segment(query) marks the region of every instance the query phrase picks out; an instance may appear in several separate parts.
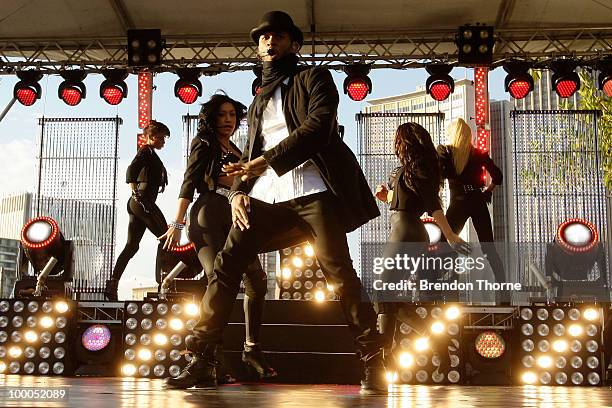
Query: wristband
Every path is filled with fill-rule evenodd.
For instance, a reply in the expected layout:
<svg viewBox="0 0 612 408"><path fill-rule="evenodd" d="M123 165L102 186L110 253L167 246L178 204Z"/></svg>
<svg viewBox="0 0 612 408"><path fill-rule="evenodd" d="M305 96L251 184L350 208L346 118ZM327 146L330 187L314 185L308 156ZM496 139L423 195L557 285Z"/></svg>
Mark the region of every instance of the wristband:
<svg viewBox="0 0 612 408"><path fill-rule="evenodd" d="M172 221L173 222L170 222L169 226L179 230L182 230L186 227L185 226L184 224Z"/></svg>
<svg viewBox="0 0 612 408"><path fill-rule="evenodd" d="M231 205L233 198L237 195L245 195L247 194L241 191L235 190L237 191L231 191L228 195L228 200Z"/></svg>

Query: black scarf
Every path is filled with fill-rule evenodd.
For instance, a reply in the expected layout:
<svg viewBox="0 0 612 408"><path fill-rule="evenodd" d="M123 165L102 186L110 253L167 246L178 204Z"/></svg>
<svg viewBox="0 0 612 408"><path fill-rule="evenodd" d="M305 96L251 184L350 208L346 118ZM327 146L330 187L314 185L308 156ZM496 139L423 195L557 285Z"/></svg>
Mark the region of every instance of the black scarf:
<svg viewBox="0 0 612 408"><path fill-rule="evenodd" d="M256 113L259 118L262 115L266 105L276 89L282 82L296 73L297 69L298 58L296 54L291 53L277 60L271 61L264 61L262 64L262 83L260 91L255 100Z"/></svg>

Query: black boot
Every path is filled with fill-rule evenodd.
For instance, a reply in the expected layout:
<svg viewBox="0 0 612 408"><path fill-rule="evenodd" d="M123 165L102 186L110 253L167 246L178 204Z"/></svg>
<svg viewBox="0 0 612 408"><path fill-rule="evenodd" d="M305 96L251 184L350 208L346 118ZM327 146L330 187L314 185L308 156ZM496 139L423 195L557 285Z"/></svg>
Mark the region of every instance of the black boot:
<svg viewBox="0 0 612 408"><path fill-rule="evenodd" d="M191 361L188 364L177 377L170 377L165 379L164 384L166 388L185 389L193 387L200 388L215 388L217 385L216 372L216 368L218 364L215 358L215 345L206 345L203 352L193 352Z"/></svg>
<svg viewBox="0 0 612 408"><path fill-rule="evenodd" d="M396 329L397 315L394 313L382 313L378 315L377 322L378 331L381 335L384 353L383 354L383 363L387 371L394 371L396 367L396 357L394 351L394 338Z"/></svg>
<svg viewBox="0 0 612 408"><path fill-rule="evenodd" d="M106 283L104 293L106 299L112 301L117 301L118 299L118 285L119 281L120 280L111 278L112 279L107 280Z"/></svg>
<svg viewBox="0 0 612 408"><path fill-rule="evenodd" d="M229 373L227 363L226 364L223 348L221 345L217 346L215 353L216 357L215 358L219 365L217 366L216 371L217 385L233 384L237 382L236 378Z"/></svg>
<svg viewBox="0 0 612 408"><path fill-rule="evenodd" d="M382 350L366 358L364 374L365 374L364 378L361 382L361 394L387 394L388 386L386 379L386 374L383 362L383 354Z"/></svg>
<svg viewBox="0 0 612 408"><path fill-rule="evenodd" d="M242 361L246 364L254 369L257 373L260 379L267 379L275 377L279 374L270 366L264 357L263 353L259 345L247 345L245 342L244 346L244 350L242 354Z"/></svg>

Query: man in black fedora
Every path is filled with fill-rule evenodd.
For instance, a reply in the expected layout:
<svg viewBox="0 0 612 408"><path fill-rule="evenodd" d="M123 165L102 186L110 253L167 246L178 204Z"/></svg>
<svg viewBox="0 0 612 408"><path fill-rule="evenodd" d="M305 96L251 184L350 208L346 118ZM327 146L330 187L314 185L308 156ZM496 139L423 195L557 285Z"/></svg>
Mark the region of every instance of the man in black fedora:
<svg viewBox="0 0 612 408"><path fill-rule="evenodd" d="M341 306L355 340L358 355L365 364L365 377L361 385L364 392L386 390L379 335L376 330L376 315L352 265L346 238L346 234L379 215L372 193L353 153L340 138L336 119L339 97L330 72L324 67L298 66L297 53L303 43L303 33L283 11L273 11L265 14L251 35L263 64L261 89L250 106L248 116L249 140L240 163L225 165L224 171L235 178L230 197L233 225L224 247L215 260L216 279L211 280L200 308L200 320L185 343L195 357L186 369L176 378L167 380L167 385L176 388L214 385L214 347L221 342L222 333L234 304L243 272L259 253L287 247L308 239L312 245L322 270L340 298Z"/></svg>

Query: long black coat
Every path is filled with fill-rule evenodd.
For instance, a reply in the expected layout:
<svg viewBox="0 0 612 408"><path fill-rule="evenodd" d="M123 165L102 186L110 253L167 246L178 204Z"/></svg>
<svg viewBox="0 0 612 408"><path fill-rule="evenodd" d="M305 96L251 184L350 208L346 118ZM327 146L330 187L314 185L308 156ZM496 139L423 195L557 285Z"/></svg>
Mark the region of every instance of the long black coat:
<svg viewBox="0 0 612 408"><path fill-rule="evenodd" d="M300 67L295 75L290 77L287 85L282 85L283 109L289 136L273 148L263 153L265 159L279 177L311 159L329 190L337 197L340 210L339 215L346 232L352 231L380 214L372 193L354 154L339 136L336 117L339 100L338 93L329 70L323 67ZM250 106L248 114L249 141L243 153L242 161L246 162L262 155L261 117L256 116L255 107L262 96L258 95ZM232 189L249 193L254 185L256 178L244 182L236 178Z"/></svg>

